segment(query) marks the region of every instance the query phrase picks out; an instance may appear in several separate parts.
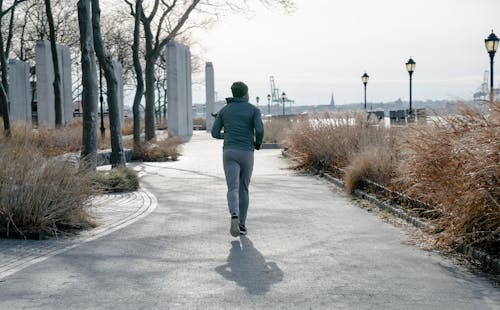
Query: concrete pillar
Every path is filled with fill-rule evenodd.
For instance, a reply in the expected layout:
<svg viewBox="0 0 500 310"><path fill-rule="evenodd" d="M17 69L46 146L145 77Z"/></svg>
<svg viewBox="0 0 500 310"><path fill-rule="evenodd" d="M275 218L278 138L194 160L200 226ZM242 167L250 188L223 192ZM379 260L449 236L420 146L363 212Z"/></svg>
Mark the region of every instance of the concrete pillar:
<svg viewBox="0 0 500 310"><path fill-rule="evenodd" d="M36 41L36 53L35 57L36 63L36 90L38 122L38 126L44 126L51 128L55 128L55 108L54 104L55 100L53 85L54 75L50 43L49 41ZM62 120L63 124L69 124L73 119L72 89L71 76L71 61L69 48L61 45L57 45L59 66L61 82L61 88L62 108L63 114Z"/></svg>
<svg viewBox="0 0 500 310"><path fill-rule="evenodd" d="M37 106L38 126L45 126L51 128L55 128L55 119L54 96L53 86L54 76L51 55L50 43L47 41L36 41L36 55L35 53L36 69L36 96Z"/></svg>
<svg viewBox="0 0 500 310"><path fill-rule="evenodd" d="M19 60L10 60L8 66L9 100L10 98L10 116L12 121L17 121L25 123L31 127L32 121L31 96L31 87L29 79L29 64Z"/></svg>
<svg viewBox="0 0 500 310"><path fill-rule="evenodd" d="M190 138L193 134L193 115L192 92L192 75L191 54L188 46L183 46L184 51L185 55L185 68L186 82L185 80L186 89L187 103L186 101L187 119L187 133Z"/></svg>
<svg viewBox="0 0 500 310"><path fill-rule="evenodd" d="M59 62L59 68L61 80L62 102L63 119L62 121L65 126L73 121L73 113L72 90L71 61L70 50L68 46L57 45L58 58Z"/></svg>
<svg viewBox="0 0 500 310"><path fill-rule="evenodd" d="M124 98L123 77L123 71L122 64L118 61L113 60L113 66L117 80L118 103L118 105L119 110L121 126L123 127L124 119Z"/></svg>
<svg viewBox="0 0 500 310"><path fill-rule="evenodd" d="M213 126L214 120L212 113L215 113L215 97L214 74L214 70L212 62L206 62L205 69L205 79L206 101L206 128L207 132L210 132Z"/></svg>
<svg viewBox="0 0 500 310"><path fill-rule="evenodd" d="M170 40L166 47L167 69L167 86L168 116L167 118L169 130L174 134L181 137L188 138L192 136L193 127L192 110L192 96L191 65L191 55L188 47Z"/></svg>

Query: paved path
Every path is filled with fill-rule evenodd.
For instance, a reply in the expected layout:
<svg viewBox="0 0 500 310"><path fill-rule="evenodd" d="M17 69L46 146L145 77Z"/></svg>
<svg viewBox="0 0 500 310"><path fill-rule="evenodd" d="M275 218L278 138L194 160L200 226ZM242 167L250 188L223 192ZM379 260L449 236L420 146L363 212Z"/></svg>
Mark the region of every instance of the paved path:
<svg viewBox="0 0 500 310"><path fill-rule="evenodd" d="M351 199L337 190L331 190L327 184L313 177L296 175L287 168L277 149L256 152L256 166L251 188L251 203L247 225L249 232L248 237L232 238L228 233L229 223L225 200L225 185L222 172L220 142L211 140L203 133L197 133L187 145L179 162L137 164L136 169L142 171L142 184L158 198L158 206L151 214L128 226L98 239L85 243L33 265L0 280L0 309L34 308L41 309L372 309L500 309L500 291L489 282L447 262L441 257L401 243L406 238L401 231L351 203Z"/></svg>
<svg viewBox="0 0 500 310"><path fill-rule="evenodd" d="M64 252L78 246L83 243L93 241L122 228L146 216L156 208L157 204L156 197L143 188L138 191L127 193L113 194L104 194L93 199L90 212L98 226L94 229L88 230L81 233L77 236L62 236L45 240L26 240L0 239L0 280L27 267L45 260L53 256Z"/></svg>

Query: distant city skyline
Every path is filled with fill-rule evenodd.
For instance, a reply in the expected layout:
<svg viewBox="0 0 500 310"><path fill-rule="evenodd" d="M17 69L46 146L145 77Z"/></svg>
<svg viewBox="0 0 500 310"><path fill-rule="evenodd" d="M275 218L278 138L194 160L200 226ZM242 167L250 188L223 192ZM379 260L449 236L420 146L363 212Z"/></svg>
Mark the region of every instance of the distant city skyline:
<svg viewBox="0 0 500 310"><path fill-rule="evenodd" d="M408 100L408 74L404 65L410 56L416 61L413 88L413 100L442 99L469 99L482 82L484 71L489 69L489 58L484 46L484 40L492 30L500 37L500 0L424 0L418 1L400 0L358 1L296 0L296 10L290 14L284 14L278 9L267 9L258 4L252 6L253 13L225 17L211 29L196 32L194 38L199 44L191 48L205 60L213 62L215 74L215 86L219 100L230 95L230 85L232 81L241 80L248 83L252 102L259 95L261 104L267 103L266 95L270 92L269 76L275 76L277 86L299 105L329 104L333 91L336 104L363 102L363 88L360 77L366 71L370 76L367 88L367 100L375 102L393 101L399 99ZM193 77L203 85L195 85L193 89L193 102L205 103L203 74ZM496 61L495 85L500 85L500 61Z"/></svg>

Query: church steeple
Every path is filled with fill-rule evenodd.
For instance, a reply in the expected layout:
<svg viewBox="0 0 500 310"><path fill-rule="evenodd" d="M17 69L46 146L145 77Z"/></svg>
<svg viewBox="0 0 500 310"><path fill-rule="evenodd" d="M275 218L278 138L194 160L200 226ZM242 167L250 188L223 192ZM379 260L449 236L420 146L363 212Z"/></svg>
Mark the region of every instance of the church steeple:
<svg viewBox="0 0 500 310"><path fill-rule="evenodd" d="M334 107L335 105L333 91L331 95L330 106Z"/></svg>

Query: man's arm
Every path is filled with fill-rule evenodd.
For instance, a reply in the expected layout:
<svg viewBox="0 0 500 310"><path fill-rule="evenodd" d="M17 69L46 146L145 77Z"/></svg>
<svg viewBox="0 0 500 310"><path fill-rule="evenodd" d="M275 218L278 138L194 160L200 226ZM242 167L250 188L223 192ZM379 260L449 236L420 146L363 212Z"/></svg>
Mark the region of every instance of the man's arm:
<svg viewBox="0 0 500 310"><path fill-rule="evenodd" d="M221 112L219 112L216 118L212 128L211 133L212 137L218 139L224 139L224 136L222 132L221 134L221 130L223 126L221 115Z"/></svg>
<svg viewBox="0 0 500 310"><path fill-rule="evenodd" d="M264 127L262 122L260 110L256 109L254 113L253 119L253 123L255 131L255 148L259 150L262 143L264 135Z"/></svg>

